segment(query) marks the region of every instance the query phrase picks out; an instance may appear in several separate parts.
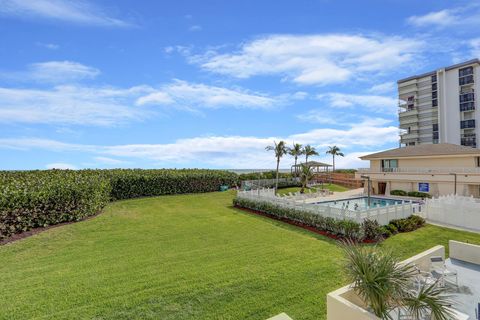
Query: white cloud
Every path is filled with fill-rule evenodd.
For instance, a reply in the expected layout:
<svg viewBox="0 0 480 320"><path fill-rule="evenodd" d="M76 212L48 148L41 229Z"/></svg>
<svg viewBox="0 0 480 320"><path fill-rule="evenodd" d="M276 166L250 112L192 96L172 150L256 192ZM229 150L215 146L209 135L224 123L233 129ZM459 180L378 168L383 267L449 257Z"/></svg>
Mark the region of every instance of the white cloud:
<svg viewBox="0 0 480 320"><path fill-rule="evenodd" d="M471 50L470 49L470 54L472 57L473 58L480 58L480 36L479 38L475 38L470 40L469 43Z"/></svg>
<svg viewBox="0 0 480 320"><path fill-rule="evenodd" d="M202 84L189 83L184 81L177 80L172 83L163 86L158 90L137 99L136 104L141 106L144 105L170 105L182 108L190 108L194 109L209 108L231 107L240 108L268 108L282 103L280 99L271 97L257 93L238 89L230 89Z"/></svg>
<svg viewBox="0 0 480 320"><path fill-rule="evenodd" d="M122 160L110 158L108 157L104 157L98 156L100 157L94 157L94 160L98 163L109 165L116 165L128 163L128 162Z"/></svg>
<svg viewBox="0 0 480 320"><path fill-rule="evenodd" d="M372 95L358 95L354 94L334 93L318 94L317 96L318 100L327 101L331 107L340 108L350 108L355 107L358 111L358 107L367 109L372 112L392 114L395 114L398 101L394 98L386 96Z"/></svg>
<svg viewBox="0 0 480 320"><path fill-rule="evenodd" d="M413 25L418 27L422 27L431 25L440 26L446 26L454 24L458 19L454 11L446 9L440 11L432 12L422 15L416 16L412 16L407 19L407 22Z"/></svg>
<svg viewBox="0 0 480 320"><path fill-rule="evenodd" d="M74 165L67 163L49 163L51 164L47 164L46 167L48 169L56 169L67 170L67 169L74 170L78 168Z"/></svg>
<svg viewBox="0 0 480 320"><path fill-rule="evenodd" d="M398 141L398 128L393 126L385 126L387 120L375 119L368 119L343 129L332 129L328 128L318 129L282 137L228 136L203 136L177 140L171 143L157 144L139 144L117 145L108 146L72 144L46 139L0 139L0 147L24 150L35 149L41 149L59 152L79 152L92 154L97 157L105 158L136 159L151 161L159 166L172 165L180 166L184 165L189 166L193 163L197 166L202 166L222 168L268 168L274 166L273 154L265 151L265 146L282 139L289 143L293 141L304 144L310 144L314 146L322 153L331 145L336 145L346 149L357 148L370 148ZM292 161L287 157L282 160L282 167L288 168ZM354 161L349 157L349 161Z"/></svg>
<svg viewBox="0 0 480 320"><path fill-rule="evenodd" d="M395 92L397 88L397 84L394 82L386 82L375 85L374 85L368 90L370 93L377 94L382 94Z"/></svg>
<svg viewBox="0 0 480 320"><path fill-rule="evenodd" d="M47 89L34 89L0 88L0 122L11 122L61 124L96 125L107 126L134 120L141 120L151 113L147 110L133 107L133 100L150 89L142 86L123 89L107 87L87 87L75 85L63 85Z"/></svg>
<svg viewBox="0 0 480 320"><path fill-rule="evenodd" d="M60 48L60 45L52 43L47 43L37 42L36 45L42 47L52 50L56 50Z"/></svg>
<svg viewBox="0 0 480 320"><path fill-rule="evenodd" d="M412 16L407 19L407 23L417 27L430 27L443 28L455 26L457 27L476 26L480 25L480 4L473 2L461 6L430 12L423 15L418 15Z"/></svg>
<svg viewBox="0 0 480 320"><path fill-rule="evenodd" d="M338 83L369 73L380 74L395 70L399 67L416 60L425 45L417 39L386 36L382 37L376 36L340 34L321 34L317 35L270 35L243 44L239 51L231 53L220 53L211 50L202 55L191 56L188 51L186 54L191 62L199 65L206 70L239 78L246 78L258 75L282 75L288 80L301 84L308 85L312 84L323 85L333 83Z"/></svg>
<svg viewBox="0 0 480 320"><path fill-rule="evenodd" d="M133 25L122 20L109 16L104 9L98 7L86 1L80 0L17 0L0 0L0 14L24 18L40 18L63 21L85 25L117 27L129 27Z"/></svg>
<svg viewBox="0 0 480 320"><path fill-rule="evenodd" d="M203 28L199 25L194 25L190 27L189 26L189 31L195 32L197 31L201 31L202 29Z"/></svg>
<svg viewBox="0 0 480 320"><path fill-rule="evenodd" d="M45 82L60 82L64 83L87 78L94 78L101 73L98 69L75 62L69 61L50 61L46 62L29 64L29 70L28 75L33 79Z"/></svg>

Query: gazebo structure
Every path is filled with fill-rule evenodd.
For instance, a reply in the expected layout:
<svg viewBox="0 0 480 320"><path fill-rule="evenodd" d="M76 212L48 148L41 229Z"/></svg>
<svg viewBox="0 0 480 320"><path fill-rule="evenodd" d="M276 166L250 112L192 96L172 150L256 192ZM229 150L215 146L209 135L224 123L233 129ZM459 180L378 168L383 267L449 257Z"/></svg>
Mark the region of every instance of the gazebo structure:
<svg viewBox="0 0 480 320"><path fill-rule="evenodd" d="M296 165L292 165L291 168L291 174L299 172L302 165L306 165L313 169L313 173L328 173L329 171L329 167L332 167L332 165L320 162L314 161L309 161L305 163L300 163Z"/></svg>

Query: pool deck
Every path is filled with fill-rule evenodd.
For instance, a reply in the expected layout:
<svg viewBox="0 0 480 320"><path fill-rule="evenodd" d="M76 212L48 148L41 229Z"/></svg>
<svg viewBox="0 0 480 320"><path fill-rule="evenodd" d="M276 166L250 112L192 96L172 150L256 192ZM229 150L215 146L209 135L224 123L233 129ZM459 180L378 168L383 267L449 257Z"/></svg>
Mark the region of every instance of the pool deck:
<svg viewBox="0 0 480 320"><path fill-rule="evenodd" d="M476 319L475 314L475 310L480 302L480 265L475 264L455 259L447 259L446 264L447 268L458 271L458 289L454 285L446 284L455 302L455 308L461 312L470 316L470 319Z"/></svg>
<svg viewBox="0 0 480 320"><path fill-rule="evenodd" d="M358 197L363 195L364 188L358 188L358 189L354 189L346 191L340 192L335 192L331 195L321 197L317 197L308 199L305 200L306 203L312 203L330 201Z"/></svg>

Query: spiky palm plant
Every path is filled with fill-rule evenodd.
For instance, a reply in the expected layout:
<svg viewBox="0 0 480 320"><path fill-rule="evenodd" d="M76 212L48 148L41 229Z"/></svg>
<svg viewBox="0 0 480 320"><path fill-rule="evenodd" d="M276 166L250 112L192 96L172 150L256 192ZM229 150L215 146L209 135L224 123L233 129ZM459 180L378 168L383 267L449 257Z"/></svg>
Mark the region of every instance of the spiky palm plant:
<svg viewBox="0 0 480 320"><path fill-rule="evenodd" d="M344 157L344 155L341 151L340 153L340 148L336 146L332 146L334 147L329 147L329 150L325 152L328 154L331 154L333 159L333 173L335 170L335 156L339 156Z"/></svg>
<svg viewBox="0 0 480 320"><path fill-rule="evenodd" d="M353 284L353 289L358 295L369 307L376 316L382 319L392 319L390 312L395 308L401 308L419 320L424 314L432 314L436 320L446 320L451 313L448 307L452 303L445 294L444 289L435 284L430 286L423 284L417 292L412 287L418 272L412 264L401 264L394 258L390 252L381 251L374 247L358 246L349 241L343 247L347 257L346 271Z"/></svg>
<svg viewBox="0 0 480 320"><path fill-rule="evenodd" d="M293 143L293 146L290 148L288 148L288 154L294 157L294 165L296 175L297 173L297 161L299 156L303 154L303 152L302 145L297 143Z"/></svg>
<svg viewBox="0 0 480 320"><path fill-rule="evenodd" d="M300 192L303 193L305 192L305 188L306 188L309 182L312 178L314 174L310 166L303 164L301 164L300 176L300 180L302 185L301 190Z"/></svg>
<svg viewBox="0 0 480 320"><path fill-rule="evenodd" d="M303 153L305 156L305 163L309 162L308 161L309 156L319 155L315 148L309 145L305 145L303 149Z"/></svg>
<svg viewBox="0 0 480 320"><path fill-rule="evenodd" d="M275 140L273 146L267 146L266 149L268 151L274 151L276 159L276 179L275 190L278 190L279 170L280 159L287 153L287 149L286 144L284 141L279 141L278 144Z"/></svg>

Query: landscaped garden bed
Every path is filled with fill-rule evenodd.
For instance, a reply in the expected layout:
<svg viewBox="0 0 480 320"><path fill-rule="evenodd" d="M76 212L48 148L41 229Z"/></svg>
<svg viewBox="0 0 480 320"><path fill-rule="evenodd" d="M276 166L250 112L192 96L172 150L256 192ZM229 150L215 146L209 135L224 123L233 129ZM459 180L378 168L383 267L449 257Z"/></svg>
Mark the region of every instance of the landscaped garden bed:
<svg viewBox="0 0 480 320"><path fill-rule="evenodd" d="M421 227L425 224L425 220L418 216L413 215L405 219L400 219L392 220L387 226L381 226L374 220L365 219L362 224L346 219L337 219L330 217L325 217L321 215L304 210L288 208L265 201L254 200L236 197L233 201L234 206L248 211L304 228L317 233L339 240L350 240L358 242L362 242L371 243L380 241L393 235L400 232L409 232Z"/></svg>

